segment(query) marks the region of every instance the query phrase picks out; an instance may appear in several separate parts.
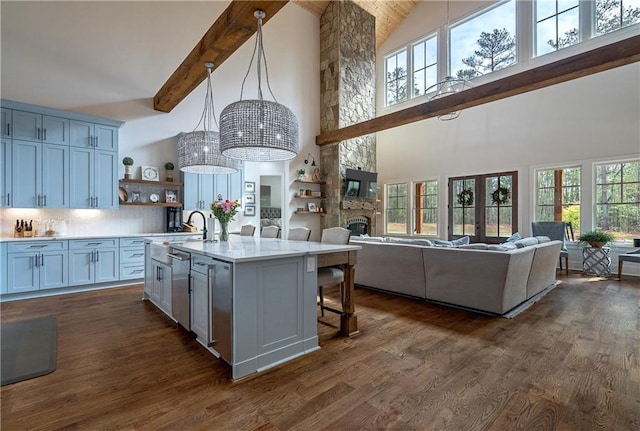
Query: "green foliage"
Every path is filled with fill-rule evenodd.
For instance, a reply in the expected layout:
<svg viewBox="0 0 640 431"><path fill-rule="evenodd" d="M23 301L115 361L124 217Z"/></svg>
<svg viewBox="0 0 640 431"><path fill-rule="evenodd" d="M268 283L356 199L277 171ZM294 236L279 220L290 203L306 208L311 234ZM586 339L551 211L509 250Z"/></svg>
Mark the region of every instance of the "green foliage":
<svg viewBox="0 0 640 431"><path fill-rule="evenodd" d="M302 176L304 176L306 174L306 170L301 168L297 170L297 175Z"/></svg>
<svg viewBox="0 0 640 431"><path fill-rule="evenodd" d="M387 73L387 104L390 105L400 102L405 101L407 97L407 74L405 68L399 67Z"/></svg>
<svg viewBox="0 0 640 431"><path fill-rule="evenodd" d="M124 157L122 161L122 163L126 166L130 166L134 164L134 160L130 157Z"/></svg>
<svg viewBox="0 0 640 431"><path fill-rule="evenodd" d="M174 164L171 162L167 162L164 166L166 170L173 170L174 168Z"/></svg>
<svg viewBox="0 0 640 431"><path fill-rule="evenodd" d="M565 222L571 222L574 232L579 232L580 224L580 205L569 205L571 206L564 207L562 213L562 220Z"/></svg>
<svg viewBox="0 0 640 431"><path fill-rule="evenodd" d="M607 232L599 230L593 230L584 233L580 235L579 240L582 245L588 244L592 244L598 242L605 243L612 242L614 239L613 235L612 235Z"/></svg>
<svg viewBox="0 0 640 431"><path fill-rule="evenodd" d="M516 48L516 42L515 37L510 34L509 31L504 29L494 29L491 33L487 32L482 32L477 42L479 49L475 50L472 56L462 59L462 63L470 68L456 72L458 77L468 79L498 70L508 66L515 62Z"/></svg>

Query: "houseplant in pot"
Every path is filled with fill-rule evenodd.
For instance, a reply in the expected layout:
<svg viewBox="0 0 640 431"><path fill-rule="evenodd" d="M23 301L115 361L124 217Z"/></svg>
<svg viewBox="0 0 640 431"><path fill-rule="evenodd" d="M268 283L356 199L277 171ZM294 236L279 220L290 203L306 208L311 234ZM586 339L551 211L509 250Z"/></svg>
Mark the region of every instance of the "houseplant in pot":
<svg viewBox="0 0 640 431"><path fill-rule="evenodd" d="M172 162L168 162L164 165L166 172L166 181L171 182L173 181L173 177L174 165Z"/></svg>
<svg viewBox="0 0 640 431"><path fill-rule="evenodd" d="M592 247L599 248L603 247L606 244L613 241L614 239L613 235L603 231L599 230L593 230L584 233L580 235L579 240L580 244L584 246L589 245Z"/></svg>
<svg viewBox="0 0 640 431"><path fill-rule="evenodd" d="M130 157L124 157L122 162L125 167L125 171L124 178L126 179L130 179L131 177L132 167L134 163L134 160Z"/></svg>

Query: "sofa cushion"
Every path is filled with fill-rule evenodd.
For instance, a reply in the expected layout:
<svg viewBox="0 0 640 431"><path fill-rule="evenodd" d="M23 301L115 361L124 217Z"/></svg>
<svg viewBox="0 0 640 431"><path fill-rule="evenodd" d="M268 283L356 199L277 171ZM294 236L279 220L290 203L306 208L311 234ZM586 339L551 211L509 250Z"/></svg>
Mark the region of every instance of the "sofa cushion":
<svg viewBox="0 0 640 431"><path fill-rule="evenodd" d="M452 242L452 241L443 240L435 239L437 240L433 240L433 244L437 247L448 247L450 248L454 246Z"/></svg>
<svg viewBox="0 0 640 431"><path fill-rule="evenodd" d="M504 242L514 242L523 238L522 237L519 233L520 232L517 232L513 234Z"/></svg>
<svg viewBox="0 0 640 431"><path fill-rule="evenodd" d="M518 248L522 248L535 245L538 244L538 240L534 237L528 237L515 241L514 243Z"/></svg>
<svg viewBox="0 0 640 431"><path fill-rule="evenodd" d="M385 242L391 243L408 244L428 246L433 246L433 244L430 240L424 239L413 238L391 237L386 237Z"/></svg>
<svg viewBox="0 0 640 431"><path fill-rule="evenodd" d="M538 241L539 244L544 244L542 243L550 242L551 241L549 237L547 236L535 236L535 237Z"/></svg>
<svg viewBox="0 0 640 431"><path fill-rule="evenodd" d="M466 244L458 246L458 248L465 249L472 249L487 250L489 246L485 243L473 243L471 244Z"/></svg>
<svg viewBox="0 0 640 431"><path fill-rule="evenodd" d="M351 239L354 239L360 241L378 242L382 242L386 239L383 237L372 237L367 235L363 235L361 236L352 236Z"/></svg>
<svg viewBox="0 0 640 431"><path fill-rule="evenodd" d="M465 245L470 243L470 239L469 236L464 236L462 237L451 241L454 247L457 246Z"/></svg>

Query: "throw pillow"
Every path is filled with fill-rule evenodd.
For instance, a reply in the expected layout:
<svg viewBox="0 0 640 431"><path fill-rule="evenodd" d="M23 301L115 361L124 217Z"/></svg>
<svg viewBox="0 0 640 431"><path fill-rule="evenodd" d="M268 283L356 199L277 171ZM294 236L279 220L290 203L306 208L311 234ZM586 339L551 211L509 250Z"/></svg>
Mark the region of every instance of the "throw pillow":
<svg viewBox="0 0 640 431"><path fill-rule="evenodd" d="M465 236L451 241L454 247L457 246L465 245L470 243L470 239L469 236Z"/></svg>
<svg viewBox="0 0 640 431"><path fill-rule="evenodd" d="M488 250L497 251L506 251L510 249L510 248L505 245L501 244L492 244L487 247ZM512 248L516 248L515 244Z"/></svg>
<svg viewBox="0 0 640 431"><path fill-rule="evenodd" d="M435 239L434 241L433 239L433 244L437 247L454 247L452 241L450 241Z"/></svg>
<svg viewBox="0 0 640 431"><path fill-rule="evenodd" d="M548 236L535 236L535 237L538 241L539 245L540 244L552 241L551 240Z"/></svg>
<svg viewBox="0 0 640 431"><path fill-rule="evenodd" d="M514 242L520 239L522 239L521 234L520 236L519 232L517 232L513 234L504 242Z"/></svg>
<svg viewBox="0 0 640 431"><path fill-rule="evenodd" d="M522 248L538 244L538 240L534 237L528 237L515 241L514 243L518 248Z"/></svg>
<svg viewBox="0 0 640 431"><path fill-rule="evenodd" d="M458 246L458 248L465 249L471 249L486 250L488 249L488 245L484 243L475 243L471 244L465 244Z"/></svg>

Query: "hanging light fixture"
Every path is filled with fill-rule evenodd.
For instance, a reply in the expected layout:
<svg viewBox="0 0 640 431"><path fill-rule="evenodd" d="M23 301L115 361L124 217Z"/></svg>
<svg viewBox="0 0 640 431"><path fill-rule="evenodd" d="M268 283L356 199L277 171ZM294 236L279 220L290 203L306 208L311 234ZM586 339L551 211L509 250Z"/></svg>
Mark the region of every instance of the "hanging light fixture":
<svg viewBox="0 0 640 431"><path fill-rule="evenodd" d="M220 151L220 134L212 129L213 124L218 128L215 116L211 78L213 63L207 62L207 84L204 108L200 120L196 126L196 130L202 123L204 131L194 131L181 135L178 140L178 163L180 170L190 173L207 174L226 174L238 172L238 164L236 160L224 156Z"/></svg>
<svg viewBox="0 0 640 431"><path fill-rule="evenodd" d="M434 94L428 97L430 101L463 91L474 86L470 81L460 78L456 78L448 75L444 80L429 87L426 91L427 95L434 90ZM451 112L437 116L439 120L445 121L457 119L461 111L457 111Z"/></svg>
<svg viewBox="0 0 640 431"><path fill-rule="evenodd" d="M220 116L220 146L223 155L236 159L251 161L278 161L291 159L297 155L299 150L298 133L298 123L296 117L290 109L278 103L270 87L266 57L263 46L262 21L266 15L263 10L255 10L254 15L258 21L258 26L256 42L248 71L242 83L240 100L225 107ZM242 100L244 84L251 69L257 51L258 100ZM274 102L263 99L262 88L262 76L261 69L264 61L266 83Z"/></svg>
<svg viewBox="0 0 640 431"><path fill-rule="evenodd" d="M441 81L433 85L426 89L425 94L434 93L429 98L430 101L463 91L474 86L471 82L465 79L451 76L446 76L443 81ZM443 121L453 120L459 117L460 111L456 111L440 115L437 118ZM449 14L449 0L446 2L447 11L446 12L447 16L446 29L448 34L450 35L449 29L450 27Z"/></svg>

